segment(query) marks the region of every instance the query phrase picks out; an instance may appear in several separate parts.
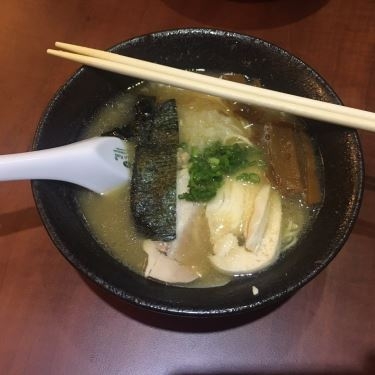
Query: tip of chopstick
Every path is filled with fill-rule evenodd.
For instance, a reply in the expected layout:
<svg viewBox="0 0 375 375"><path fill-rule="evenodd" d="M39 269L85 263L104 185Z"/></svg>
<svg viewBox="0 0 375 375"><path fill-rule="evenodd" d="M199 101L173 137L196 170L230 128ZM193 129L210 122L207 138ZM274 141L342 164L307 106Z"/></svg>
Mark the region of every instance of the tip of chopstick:
<svg viewBox="0 0 375 375"><path fill-rule="evenodd" d="M48 49L46 50L47 54L58 56L63 52L63 51L52 49Z"/></svg>
<svg viewBox="0 0 375 375"><path fill-rule="evenodd" d="M62 48L65 46L68 46L69 44L62 42L56 41L55 43L55 47Z"/></svg>

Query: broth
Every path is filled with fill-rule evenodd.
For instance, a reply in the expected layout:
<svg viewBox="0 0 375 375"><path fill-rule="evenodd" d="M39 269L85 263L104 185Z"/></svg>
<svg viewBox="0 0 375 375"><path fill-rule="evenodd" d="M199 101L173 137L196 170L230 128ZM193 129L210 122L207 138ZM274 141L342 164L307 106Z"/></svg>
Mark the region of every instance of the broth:
<svg viewBox="0 0 375 375"><path fill-rule="evenodd" d="M232 116L236 103L227 103L224 107L221 99L153 83L144 83L124 93L101 109L83 135L86 138L99 135L116 127L122 126L130 117L138 95L156 96L158 101L162 102L172 98L176 100L180 127L179 131L180 141L201 149L211 142L225 139L232 143L232 138L247 140L251 138L255 123L271 122L275 119L296 123L298 119L272 111L259 111L251 123L248 119ZM137 232L130 208L129 184L116 190L109 194L101 196L88 191L80 191L77 197L82 213L90 230L96 238L112 256L134 271L143 275L147 262L147 255L142 247L145 237ZM210 230L205 213L206 204L198 203L193 226L188 228L184 235L188 240L180 246L179 260L185 265L193 266L194 270L202 276L186 285L190 287L210 287L225 284L235 276L223 273L213 266L209 259L213 246L210 240ZM284 251L292 247L310 226L319 207L318 205L310 207L302 204L300 200L281 196L282 216L280 250ZM218 118L211 118L212 114L199 111L208 105L217 109ZM266 174L257 170L262 180L267 178ZM304 126L298 122L297 126Z"/></svg>

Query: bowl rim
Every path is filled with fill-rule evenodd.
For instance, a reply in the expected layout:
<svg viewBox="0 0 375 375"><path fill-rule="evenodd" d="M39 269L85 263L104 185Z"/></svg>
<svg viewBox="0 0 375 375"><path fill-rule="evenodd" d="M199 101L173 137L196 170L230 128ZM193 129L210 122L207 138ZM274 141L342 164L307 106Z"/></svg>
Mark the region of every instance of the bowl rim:
<svg viewBox="0 0 375 375"><path fill-rule="evenodd" d="M356 155L359 166L358 186L354 204L345 231L335 249L320 263L315 266L303 279L266 299L262 299L260 302L249 300L249 303L239 306L227 307L215 309L179 308L170 303L160 304L154 304L116 287L106 280L95 274L82 264L70 250L66 248L60 238L55 235L54 228L44 208L38 189L38 181L31 181L32 191L37 209L48 234L59 251L73 266L98 285L113 294L120 297L133 305L157 312L182 316L220 316L247 312L270 306L295 292L315 277L327 266L343 247L351 232L358 215L363 197L364 185L364 164L363 153L358 133L355 129L350 129L357 147ZM330 95L334 97L338 105L343 103L325 79L301 59L287 50L260 38L241 33L211 28L178 28L176 29L169 29L147 33L127 39L111 46L108 50L114 52L124 45L139 41L146 37L164 37L177 34L184 35L188 34L209 35L246 39L248 42L261 44L278 52L287 55L296 62L308 70L325 88ZM36 149L43 129L43 125L54 107L56 101L73 82L80 77L85 70L90 68L83 66L76 70L54 94L41 117L33 140L32 149ZM168 285L168 287L181 288Z"/></svg>

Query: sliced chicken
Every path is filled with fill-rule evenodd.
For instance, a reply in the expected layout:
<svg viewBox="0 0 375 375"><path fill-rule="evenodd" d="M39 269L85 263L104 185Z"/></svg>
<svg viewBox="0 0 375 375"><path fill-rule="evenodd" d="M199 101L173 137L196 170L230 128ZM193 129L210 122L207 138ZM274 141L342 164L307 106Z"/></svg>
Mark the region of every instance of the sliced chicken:
<svg viewBox="0 0 375 375"><path fill-rule="evenodd" d="M260 185L256 184L244 184L241 182L234 180L227 179L224 186L218 191L216 196L207 204L206 211L206 215L210 231L211 241L213 244L225 234L232 233L237 236L243 236L243 231L253 213L255 198L260 189Z"/></svg>
<svg viewBox="0 0 375 375"><path fill-rule="evenodd" d="M148 254L147 266L145 272L145 276L170 283L188 283L193 281L200 276L190 267L182 265L177 261L171 258L166 254L158 250L155 241L145 240L143 246L144 251Z"/></svg>
<svg viewBox="0 0 375 375"><path fill-rule="evenodd" d="M199 205L182 199L178 199L176 209L177 214L176 233L176 240L169 242L146 240L143 243L143 249L148 255L147 265L145 272L145 276L167 282L180 283L188 283L200 277L199 273L195 272L192 267L181 264L183 257L182 249L186 247L190 240L189 231L199 211ZM177 194L181 194L187 191L189 176L187 169L181 169L177 175Z"/></svg>
<svg viewBox="0 0 375 375"><path fill-rule="evenodd" d="M254 207L252 215L250 220L245 231L246 242L245 245L246 249L256 251L265 233L267 223L269 216L269 206L271 191L270 185L264 185L260 190L256 196L254 203Z"/></svg>
<svg viewBox="0 0 375 375"><path fill-rule="evenodd" d="M282 214L280 195L267 184L262 186L244 185L236 181L231 181L226 183L216 198L207 205L206 213L209 224L211 240L214 254L210 256L210 260L217 269L225 273L234 274L246 274L254 272L271 264L278 256Z"/></svg>

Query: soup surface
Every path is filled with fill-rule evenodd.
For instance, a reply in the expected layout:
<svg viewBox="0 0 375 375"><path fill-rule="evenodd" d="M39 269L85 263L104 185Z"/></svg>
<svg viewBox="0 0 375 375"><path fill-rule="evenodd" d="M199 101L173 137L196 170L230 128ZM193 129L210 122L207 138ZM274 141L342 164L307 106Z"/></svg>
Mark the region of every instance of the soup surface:
<svg viewBox="0 0 375 375"><path fill-rule="evenodd" d="M280 253L294 246L312 223L317 212L322 198L322 191L320 187L321 165L315 147L305 133L303 124L293 117L282 113L245 106L202 94L153 83L144 83L125 92L102 108L85 131L83 138L100 135L116 127L120 127L129 120L139 95L155 96L160 103L170 99L176 100L179 123L178 178L182 181L184 175L189 176L193 152L203 152L208 146L218 142L225 146L237 144L259 148L261 157L235 176L226 176L224 185L220 187L215 197L206 202L192 202L182 199L182 193L177 199L177 222L186 221L181 233L177 224L176 252L171 261L172 266L184 267L183 271L175 268L180 275L188 268L197 276L174 284L192 287L210 287L225 284L234 277L245 276L263 269L276 260ZM112 256L137 273L144 275L151 262L152 256L159 250L165 260L164 242L149 240L136 229L130 206L130 184L103 196L87 191L79 191L77 199L86 222L94 236ZM273 256L263 263L260 255L252 261L249 271L232 265L249 252L244 252L245 246L255 241L260 232L275 237L275 228L280 225ZM248 202L252 193L255 197L253 205L253 215L246 219L246 227L256 228L256 233L250 236L244 226L246 211L241 206L241 219L234 230L234 217L238 216L233 207L239 202ZM282 157L290 158L293 153L296 159L301 158L306 161L303 174L297 173L305 187L300 190L293 174L294 162L289 160L286 170L280 170L279 164ZM152 272L146 276L163 281L174 282L169 279ZM285 149L273 151L278 148L273 143L276 137L282 140ZM297 128L299 142L292 142L288 137L293 127L293 138ZM285 133L277 133L276 127L280 122L285 129ZM268 197L263 206L260 200L261 194ZM209 161L218 164L216 157ZM303 150L296 148L301 142ZM259 268L253 263L260 262Z"/></svg>

